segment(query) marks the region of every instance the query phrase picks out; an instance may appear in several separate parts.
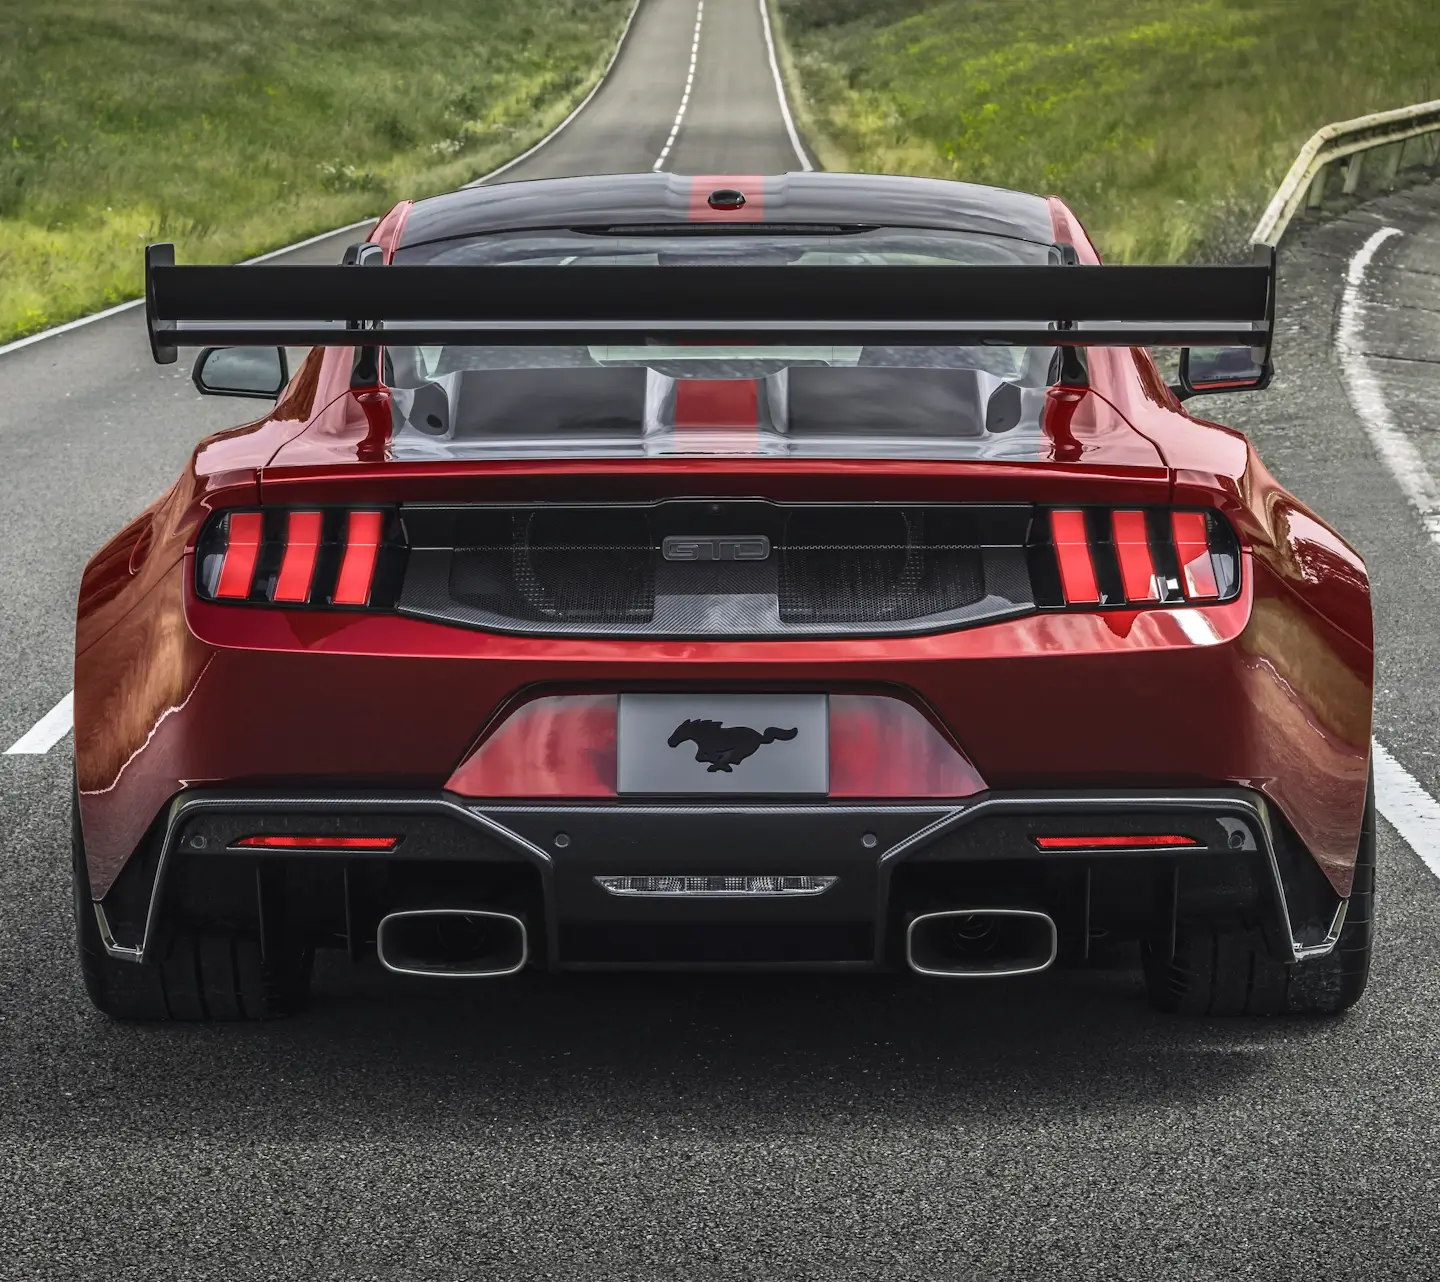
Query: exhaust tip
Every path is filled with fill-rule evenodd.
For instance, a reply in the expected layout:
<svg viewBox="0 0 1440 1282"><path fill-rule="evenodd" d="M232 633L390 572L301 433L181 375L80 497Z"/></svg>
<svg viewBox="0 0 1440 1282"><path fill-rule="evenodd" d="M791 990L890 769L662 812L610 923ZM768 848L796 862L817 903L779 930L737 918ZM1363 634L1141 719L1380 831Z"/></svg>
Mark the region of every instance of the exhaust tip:
<svg viewBox="0 0 1440 1282"><path fill-rule="evenodd" d="M1043 911L1020 909L960 909L921 914L912 919L906 933L906 960L912 970L926 976L977 978L1008 977L1045 972L1058 956L1058 933L1054 920Z"/></svg>
<svg viewBox="0 0 1440 1282"><path fill-rule="evenodd" d="M392 973L426 977L492 977L516 974L528 962L528 935L524 922L514 915L487 910L444 908L393 912L382 918L377 929L376 948L381 965Z"/></svg>

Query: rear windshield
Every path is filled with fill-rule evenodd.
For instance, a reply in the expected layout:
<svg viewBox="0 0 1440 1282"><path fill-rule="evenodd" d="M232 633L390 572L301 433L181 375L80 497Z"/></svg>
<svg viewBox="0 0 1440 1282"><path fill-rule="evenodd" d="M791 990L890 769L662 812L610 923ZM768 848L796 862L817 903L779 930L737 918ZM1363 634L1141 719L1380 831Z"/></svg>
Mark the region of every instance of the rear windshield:
<svg viewBox="0 0 1440 1282"><path fill-rule="evenodd" d="M1055 381L1058 363L1055 349L999 346L915 347L647 343L556 347L440 346L387 348L386 380L395 391L392 448L397 458L624 457L693 453L846 457L1035 458L1044 444L1039 421L1045 388ZM394 260L401 265L698 266L1042 265L1053 260L1054 248L1016 238L916 229L717 230L534 231L434 242L401 249Z"/></svg>

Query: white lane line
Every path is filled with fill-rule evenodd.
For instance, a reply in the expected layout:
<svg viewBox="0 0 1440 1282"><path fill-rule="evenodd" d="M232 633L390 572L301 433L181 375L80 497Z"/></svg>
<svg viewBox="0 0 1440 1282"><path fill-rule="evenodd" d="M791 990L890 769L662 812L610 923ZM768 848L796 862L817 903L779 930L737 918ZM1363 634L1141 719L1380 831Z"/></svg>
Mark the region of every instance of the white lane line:
<svg viewBox="0 0 1440 1282"><path fill-rule="evenodd" d="M1434 542L1440 543L1440 489L1413 443L1395 423L1385 399L1381 383L1365 356L1362 339L1364 311L1361 288L1367 269L1380 247L1388 240L1403 234L1399 228L1387 227L1372 234L1352 258L1348 266L1335 339L1349 398L1383 464L1388 468L1405 497L1417 511L1424 528Z"/></svg>
<svg viewBox="0 0 1440 1282"><path fill-rule="evenodd" d="M45 754L70 732L73 724L73 691L68 693L28 731L5 751L5 755L38 755Z"/></svg>
<svg viewBox="0 0 1440 1282"><path fill-rule="evenodd" d="M800 141L789 106L777 58L767 0L758 0L767 51L780 109L791 145L804 171L810 171L814 168Z"/></svg>
<svg viewBox="0 0 1440 1282"><path fill-rule="evenodd" d="M1372 744L1377 808L1434 874L1440 877L1440 805L1377 741Z"/></svg>
<svg viewBox="0 0 1440 1282"><path fill-rule="evenodd" d="M660 172L676 140L686 113L694 82L700 45L704 6L704 0L699 0L686 83L669 136L652 167L652 172Z"/></svg>

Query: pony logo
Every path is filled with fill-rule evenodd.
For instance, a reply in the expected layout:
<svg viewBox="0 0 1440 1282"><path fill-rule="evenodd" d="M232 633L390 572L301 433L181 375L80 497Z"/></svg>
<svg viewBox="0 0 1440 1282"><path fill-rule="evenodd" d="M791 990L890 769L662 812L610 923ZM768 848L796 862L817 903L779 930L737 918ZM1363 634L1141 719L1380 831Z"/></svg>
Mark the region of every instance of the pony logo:
<svg viewBox="0 0 1440 1282"><path fill-rule="evenodd" d="M691 719L681 723L669 737L668 746L673 749L688 740L696 745L695 761L709 763L707 773L722 772L731 773L734 767L755 753L759 747L778 741L789 741L796 738L799 729L767 728L763 733L747 726L725 727L720 721Z"/></svg>

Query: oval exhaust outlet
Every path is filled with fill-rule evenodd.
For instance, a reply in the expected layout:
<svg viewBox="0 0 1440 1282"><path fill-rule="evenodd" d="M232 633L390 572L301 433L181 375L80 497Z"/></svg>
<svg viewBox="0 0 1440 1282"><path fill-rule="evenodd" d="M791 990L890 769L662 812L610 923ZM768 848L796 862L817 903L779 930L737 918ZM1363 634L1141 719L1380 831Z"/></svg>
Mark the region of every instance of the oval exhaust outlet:
<svg viewBox="0 0 1440 1282"><path fill-rule="evenodd" d="M910 922L906 935L906 959L912 970L927 976L978 978L1016 976L1041 972L1052 966L1058 954L1058 933L1053 919L1043 911L1020 909L961 909L920 914Z"/></svg>
<svg viewBox="0 0 1440 1282"><path fill-rule="evenodd" d="M528 936L524 922L514 915L489 910L444 908L398 911L383 917L378 926L376 940L377 954L382 965L391 972L408 975L471 978L509 975L520 971L528 962Z"/></svg>

